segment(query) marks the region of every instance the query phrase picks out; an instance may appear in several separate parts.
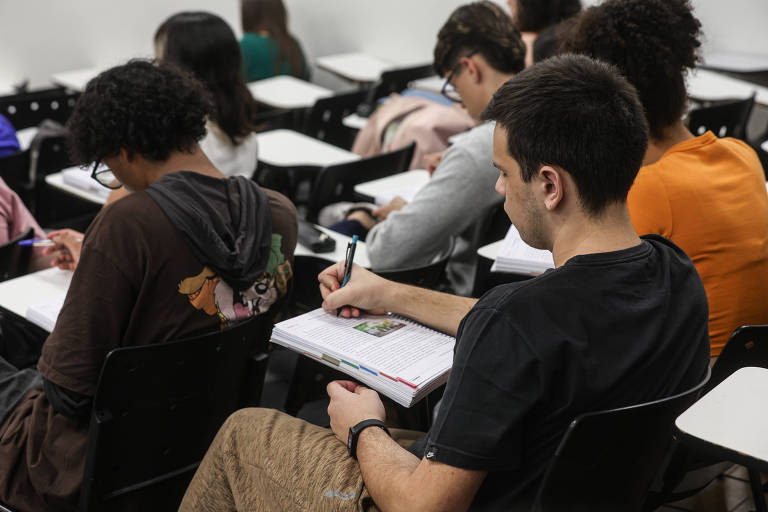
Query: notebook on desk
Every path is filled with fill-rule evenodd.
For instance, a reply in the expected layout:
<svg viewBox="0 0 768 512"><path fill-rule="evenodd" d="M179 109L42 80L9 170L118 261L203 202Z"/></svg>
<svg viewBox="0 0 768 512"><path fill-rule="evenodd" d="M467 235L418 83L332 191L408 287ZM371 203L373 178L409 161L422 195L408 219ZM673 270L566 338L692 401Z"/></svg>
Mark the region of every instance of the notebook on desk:
<svg viewBox="0 0 768 512"><path fill-rule="evenodd" d="M66 292L56 295L48 300L41 303L30 305L27 310L25 316L27 320L49 332L53 331L55 325L66 296Z"/></svg>
<svg viewBox="0 0 768 512"><path fill-rule="evenodd" d="M500 248L497 256L491 270L495 272L503 272L538 275L549 269L554 268L554 263L552 253L547 250L536 249L528 245L523 241L514 225L511 225Z"/></svg>
<svg viewBox="0 0 768 512"><path fill-rule="evenodd" d="M66 184L84 191L101 196L105 199L108 197L111 190L101 185L95 180L91 178L90 173L78 167L74 167L62 170L62 181Z"/></svg>
<svg viewBox="0 0 768 512"><path fill-rule="evenodd" d="M276 324L273 330L271 341L303 354L323 364L345 373L403 406L410 407L447 381L453 359L455 338L431 329L406 318L394 315L362 315L356 318L344 318L318 309L302 315Z"/></svg>

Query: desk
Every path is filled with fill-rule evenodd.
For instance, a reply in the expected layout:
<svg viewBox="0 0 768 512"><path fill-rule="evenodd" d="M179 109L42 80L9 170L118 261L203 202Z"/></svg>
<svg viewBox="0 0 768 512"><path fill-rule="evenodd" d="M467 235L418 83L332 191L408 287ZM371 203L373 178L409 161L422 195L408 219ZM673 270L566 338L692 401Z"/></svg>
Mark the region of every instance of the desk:
<svg viewBox="0 0 768 512"><path fill-rule="evenodd" d="M52 74L51 78L54 83L75 91L83 91L89 81L100 73L103 69L93 67L95 68L89 68Z"/></svg>
<svg viewBox="0 0 768 512"><path fill-rule="evenodd" d="M298 242L293 256L311 257L328 261L329 265L336 262L345 260L347 244L352 238L342 234L321 226L316 226L317 228L331 236L336 242L335 250L331 252L319 253L314 252L299 243ZM355 253L354 263L366 268L371 268L370 261L367 254L367 247L365 242L358 241Z"/></svg>
<svg viewBox="0 0 768 512"><path fill-rule="evenodd" d="M695 100L704 101L715 101L744 99L749 97L756 91L755 101L759 104L768 106L768 87L764 87L708 70L698 68L690 73L688 79L688 95Z"/></svg>
<svg viewBox="0 0 768 512"><path fill-rule="evenodd" d="M291 110L309 108L313 106L318 99L325 98L333 95L333 91L291 76L276 76L270 78L248 83L247 86L256 101L273 108Z"/></svg>
<svg viewBox="0 0 768 512"><path fill-rule="evenodd" d="M355 184L354 191L361 196L363 200L373 202L377 204L388 204L394 196L399 196L410 202L419 190L429 181L430 176L427 170L411 170L356 185Z"/></svg>
<svg viewBox="0 0 768 512"><path fill-rule="evenodd" d="M737 52L724 52L720 51L710 53L704 57L705 66L709 68L718 69L734 72L758 72L768 70L768 55Z"/></svg>
<svg viewBox="0 0 768 512"><path fill-rule="evenodd" d="M55 188L77 197L83 199L92 203L101 205L105 204L108 194L98 193L94 191L88 191L78 187L73 186L64 182L62 172L58 172L45 176L45 180L47 184ZM99 184L94 181L97 186L102 187ZM88 172L84 170L81 172L85 173Z"/></svg>
<svg viewBox="0 0 768 512"><path fill-rule="evenodd" d="M343 118L342 123L345 126L352 129L359 130L363 129L368 122L368 118L363 117L355 113L353 113Z"/></svg>
<svg viewBox="0 0 768 512"><path fill-rule="evenodd" d="M495 262L497 256L504 240L501 240L494 242L480 248L477 251L478 256L484 258L493 262Z"/></svg>
<svg viewBox="0 0 768 512"><path fill-rule="evenodd" d="M349 53L345 54L330 55L318 58L316 62L318 67L350 81L361 83L370 83L378 80L382 72L393 67L393 64L382 59L362 53Z"/></svg>
<svg viewBox="0 0 768 512"><path fill-rule="evenodd" d="M66 293L69 287L73 273L73 271L51 268L26 275L0 283L0 308L25 319L27 310L30 306L43 303L55 297Z"/></svg>
<svg viewBox="0 0 768 512"><path fill-rule="evenodd" d="M765 407L765 398L768 394L768 369L751 367L747 367L738 370L701 398L676 419L677 428L687 435L702 441L724 458L763 472L768 472L768 412Z"/></svg>
<svg viewBox="0 0 768 512"><path fill-rule="evenodd" d="M307 165L324 166L339 164L359 160L360 156L292 130L280 129L259 133L257 134L259 153L259 160L271 166L292 167Z"/></svg>
<svg viewBox="0 0 768 512"><path fill-rule="evenodd" d="M415 80L409 84L409 87L415 89L438 94L441 94L444 85L445 79L442 77L436 75L434 76Z"/></svg>

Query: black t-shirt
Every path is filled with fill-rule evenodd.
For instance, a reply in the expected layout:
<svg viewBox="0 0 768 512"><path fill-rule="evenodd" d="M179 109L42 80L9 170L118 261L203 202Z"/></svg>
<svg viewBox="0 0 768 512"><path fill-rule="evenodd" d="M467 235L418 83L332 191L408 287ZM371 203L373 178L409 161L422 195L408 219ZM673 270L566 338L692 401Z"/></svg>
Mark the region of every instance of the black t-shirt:
<svg viewBox="0 0 768 512"><path fill-rule="evenodd" d="M668 396L694 386L704 377L708 363L707 299L701 281L686 253L664 238L650 234L640 245L620 251L572 257L565 265L528 281L500 286L485 294L459 326L454 363L435 424L413 450L417 455L460 468L489 471L473 502L472 510L528 510L542 476L570 422L581 413L637 404Z"/></svg>

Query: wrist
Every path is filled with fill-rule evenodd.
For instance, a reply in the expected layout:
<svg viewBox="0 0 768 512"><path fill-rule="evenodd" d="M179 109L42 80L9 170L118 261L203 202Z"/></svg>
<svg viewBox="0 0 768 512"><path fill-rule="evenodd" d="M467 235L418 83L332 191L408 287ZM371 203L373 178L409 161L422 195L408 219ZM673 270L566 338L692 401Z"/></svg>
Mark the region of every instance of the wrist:
<svg viewBox="0 0 768 512"><path fill-rule="evenodd" d="M385 434L389 437L389 431L382 420L375 418L370 418L362 421L349 428L347 443L348 454L353 458L357 460L357 454L359 445L361 438L370 440L373 435L381 435ZM372 434L370 431L381 431Z"/></svg>

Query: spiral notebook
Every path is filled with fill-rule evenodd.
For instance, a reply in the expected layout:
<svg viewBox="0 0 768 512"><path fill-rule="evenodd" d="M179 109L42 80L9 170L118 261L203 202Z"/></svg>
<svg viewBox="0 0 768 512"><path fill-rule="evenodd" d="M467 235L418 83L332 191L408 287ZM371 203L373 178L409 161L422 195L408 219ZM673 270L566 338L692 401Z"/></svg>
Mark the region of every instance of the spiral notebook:
<svg viewBox="0 0 768 512"><path fill-rule="evenodd" d="M395 315L362 315L356 318L344 318L319 309L276 324L273 330L271 341L303 354L344 373L406 407L410 407L447 381L453 360L454 338L443 333L431 329L407 318Z"/></svg>

